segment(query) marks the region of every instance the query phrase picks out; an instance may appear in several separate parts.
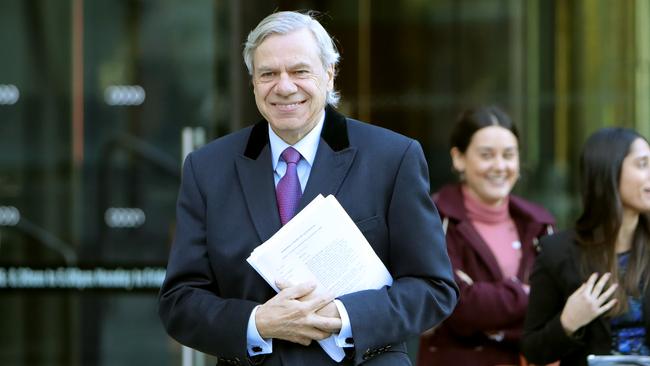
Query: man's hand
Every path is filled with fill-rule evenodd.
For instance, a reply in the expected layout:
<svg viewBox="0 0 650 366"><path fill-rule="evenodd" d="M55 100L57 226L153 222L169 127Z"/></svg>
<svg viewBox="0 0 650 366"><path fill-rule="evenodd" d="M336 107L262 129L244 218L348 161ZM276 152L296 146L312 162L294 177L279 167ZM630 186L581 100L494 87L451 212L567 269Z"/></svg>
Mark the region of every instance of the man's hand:
<svg viewBox="0 0 650 366"><path fill-rule="evenodd" d="M337 307L333 301L332 301L317 311L316 313L321 316L325 317L329 317L339 319L341 319L339 312ZM341 329L340 328L333 332L336 333Z"/></svg>
<svg viewBox="0 0 650 366"><path fill-rule="evenodd" d="M576 331L613 307L616 303L616 299L609 300L617 288L617 283L612 284L608 287L605 286L612 274L606 273L598 279L598 273L593 273L586 282L581 285L573 294L569 296L560 317L561 324L568 335L572 335Z"/></svg>
<svg viewBox="0 0 650 366"><path fill-rule="evenodd" d="M335 318L340 320L341 318L337 307L333 300L328 303L323 307L316 311L316 314L320 316L327 317ZM317 289L308 294L298 299L303 302L315 298L316 294L322 292ZM282 290L290 286L283 283L277 283L278 287ZM334 330L333 333L337 333L341 330L339 326L338 329ZM328 297L324 292L322 295ZM332 298L333 296L328 296Z"/></svg>
<svg viewBox="0 0 650 366"><path fill-rule="evenodd" d="M317 311L329 304L336 308L332 301L334 297L328 294L315 293L316 285L312 283L303 283L295 286L279 283L277 284L281 291L275 296L259 307L256 313L255 320L258 332L262 338L273 338L286 340L308 346L312 340L322 340L341 329L341 319L317 314Z"/></svg>

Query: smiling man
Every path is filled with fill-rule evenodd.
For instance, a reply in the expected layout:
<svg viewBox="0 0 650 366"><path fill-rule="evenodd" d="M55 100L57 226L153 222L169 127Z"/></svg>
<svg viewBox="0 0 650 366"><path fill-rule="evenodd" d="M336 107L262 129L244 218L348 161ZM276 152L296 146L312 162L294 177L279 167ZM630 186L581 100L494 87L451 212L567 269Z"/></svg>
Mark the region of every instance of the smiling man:
<svg viewBox="0 0 650 366"><path fill-rule="evenodd" d="M271 34L253 51L253 82L256 104L262 116L266 118L274 132L284 141L292 145L299 141L312 130L324 116L327 92L333 90L334 80L334 65L325 66L320 62L318 46L312 33L307 27L287 34Z"/></svg>
<svg viewBox="0 0 650 366"><path fill-rule="evenodd" d="M278 12L267 17L249 34L244 51L244 60L251 75L256 104L264 119L252 126L216 140L189 155L185 162L177 209L177 228L164 283L160 293L159 313L169 334L183 344L218 357L219 364L310 365L410 365L404 341L440 323L453 310L458 296L445 246L444 236L436 209L429 197L428 171L421 147L416 141L387 130L347 118L334 109L339 99L334 83L339 55L329 34L311 15L294 12ZM334 195L359 227L394 279L392 286L348 294L335 299L315 289L314 283L277 283L281 290L278 294L245 262L248 255L319 194ZM335 336L339 354L327 355L315 341Z"/></svg>

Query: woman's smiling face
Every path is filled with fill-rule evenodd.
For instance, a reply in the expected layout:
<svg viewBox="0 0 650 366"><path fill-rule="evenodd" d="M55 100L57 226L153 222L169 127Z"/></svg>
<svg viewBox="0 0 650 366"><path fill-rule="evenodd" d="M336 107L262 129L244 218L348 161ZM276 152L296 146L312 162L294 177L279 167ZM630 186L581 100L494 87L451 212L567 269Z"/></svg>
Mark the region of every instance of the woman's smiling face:
<svg viewBox="0 0 650 366"><path fill-rule="evenodd" d="M482 202L491 205L498 205L509 195L519 177L519 155L517 138L510 130L497 125L482 128L476 131L472 137L465 153L454 147L451 152L454 168L463 174L464 178L463 182L474 196Z"/></svg>

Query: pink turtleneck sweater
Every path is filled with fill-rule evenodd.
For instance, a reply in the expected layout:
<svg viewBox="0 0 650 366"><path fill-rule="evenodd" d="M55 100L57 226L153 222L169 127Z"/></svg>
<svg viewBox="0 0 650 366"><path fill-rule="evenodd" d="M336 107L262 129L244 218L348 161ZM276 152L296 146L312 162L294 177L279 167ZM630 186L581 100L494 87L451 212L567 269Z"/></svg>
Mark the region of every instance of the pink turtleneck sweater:
<svg viewBox="0 0 650 366"><path fill-rule="evenodd" d="M467 211L468 218L491 250L494 255L505 278L516 278L520 262L522 256L521 249L521 245L515 224L509 213L509 206L507 197L502 203L497 206L490 206L476 199L468 192L468 188L463 186L464 205Z"/></svg>

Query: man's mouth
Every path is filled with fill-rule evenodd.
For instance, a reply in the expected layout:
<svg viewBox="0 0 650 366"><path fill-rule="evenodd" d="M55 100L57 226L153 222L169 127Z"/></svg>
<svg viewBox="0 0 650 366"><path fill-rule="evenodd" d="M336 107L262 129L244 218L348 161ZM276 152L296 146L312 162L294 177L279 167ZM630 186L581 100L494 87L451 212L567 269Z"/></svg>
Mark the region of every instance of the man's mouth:
<svg viewBox="0 0 650 366"><path fill-rule="evenodd" d="M289 111L293 110L297 108L301 105L305 103L305 101L299 101L301 102L289 103L271 103L272 105L282 111Z"/></svg>

